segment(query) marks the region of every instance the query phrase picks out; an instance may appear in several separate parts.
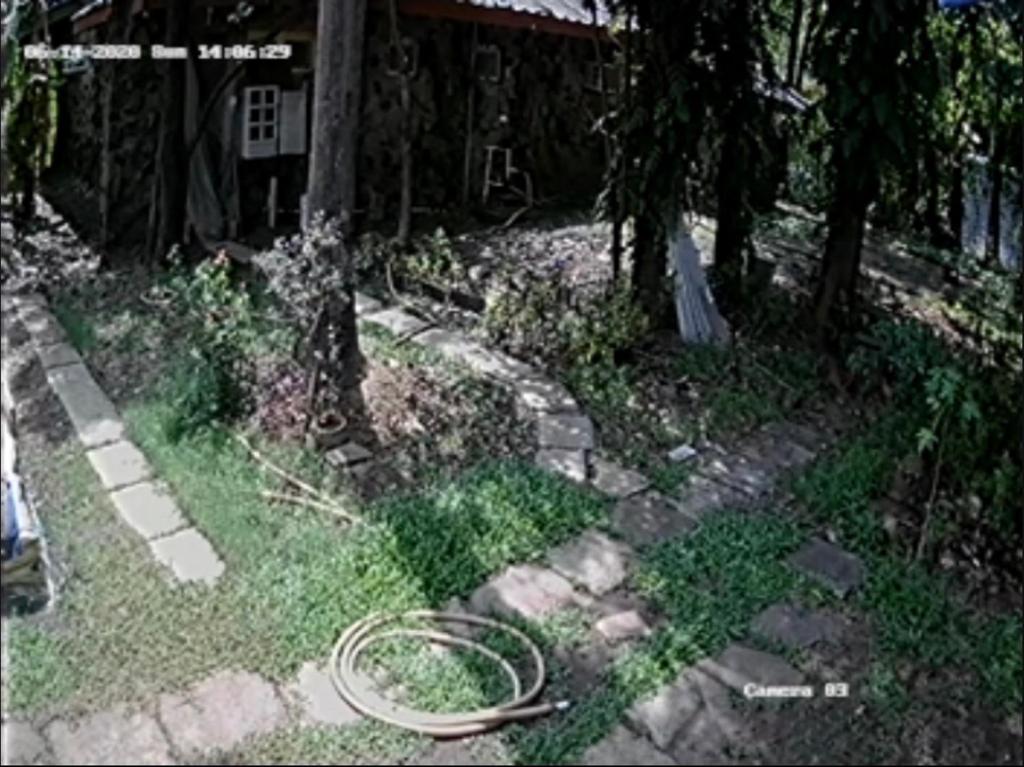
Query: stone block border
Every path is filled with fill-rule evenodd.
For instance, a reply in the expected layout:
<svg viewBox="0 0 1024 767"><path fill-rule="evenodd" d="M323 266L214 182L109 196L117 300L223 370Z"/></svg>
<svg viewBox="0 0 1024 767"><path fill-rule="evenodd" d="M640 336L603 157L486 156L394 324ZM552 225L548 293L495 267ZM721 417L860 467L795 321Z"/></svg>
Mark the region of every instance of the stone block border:
<svg viewBox="0 0 1024 767"><path fill-rule="evenodd" d="M11 296L5 309L14 317L5 316L5 321L18 321L27 330L48 382L63 406L97 476L122 520L146 540L155 559L163 564L178 582L214 585L226 569L207 539L188 522L169 493L155 482L155 472L141 452L126 436L125 427L114 405L99 386L78 354L69 344L59 323L49 310L45 298L37 295Z"/></svg>
<svg viewBox="0 0 1024 767"><path fill-rule="evenodd" d="M385 328L404 340L428 348L509 390L515 395L519 411L536 423L538 449L534 460L540 467L582 484L590 482L592 473L592 458L596 445L594 424L565 387L547 377L534 367L500 352L487 348L460 331L435 327L398 307L386 308L376 299L357 292L355 299L359 322Z"/></svg>

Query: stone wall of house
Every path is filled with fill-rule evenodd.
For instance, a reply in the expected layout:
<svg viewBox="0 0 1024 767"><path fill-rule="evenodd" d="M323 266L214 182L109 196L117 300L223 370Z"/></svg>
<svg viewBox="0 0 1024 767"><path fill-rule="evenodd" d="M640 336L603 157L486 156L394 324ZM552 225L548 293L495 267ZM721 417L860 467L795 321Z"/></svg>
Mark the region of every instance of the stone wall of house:
<svg viewBox="0 0 1024 767"><path fill-rule="evenodd" d="M61 162L72 171L85 188L81 206L98 222L104 136L104 101L106 87L110 87L109 137L110 155L108 184L110 205L107 237L124 242L144 242L153 184L156 146L160 117L160 76L158 64L144 58L140 61L92 61L84 72L69 75L61 92L61 119L58 139ZM106 26L87 31L74 40L82 45L111 42L140 44L145 52L153 40L156 30L148 20L137 17L130 22L116 19Z"/></svg>
<svg viewBox="0 0 1024 767"><path fill-rule="evenodd" d="M412 40L417 63L410 83L413 107L414 205L439 209L462 203L467 149L467 128L471 99L473 112L473 135L470 152L469 194L471 203L482 199L487 145L512 148L514 166L530 173L537 197L593 201L603 173L602 143L592 128L601 114L601 95L585 86L586 62L597 58L593 41L528 31L421 18L401 18L400 34ZM391 29L386 14L372 14L369 20L361 156L361 189L370 220L394 213L400 193L401 79L390 70L395 57L389 56ZM500 56L500 76L494 82L472 68L475 47L496 48Z"/></svg>
<svg viewBox="0 0 1024 767"><path fill-rule="evenodd" d="M439 210L459 206L463 202L470 102L473 110L468 193L470 204L481 204L487 145L511 148L514 166L530 173L537 199L592 202L600 184L603 168L602 143L592 129L601 112L601 95L585 85L586 63L595 59L595 46L591 40L418 17L402 17L399 32L414 43L417 64L411 82L413 110L414 206ZM108 232L125 240L143 241L152 192L160 107L162 62L95 62L89 71L70 77L63 90L65 114L72 116L62 130L60 150L76 176L96 194L101 186L104 81L112 83L110 192L112 214ZM359 176L359 203L363 228L392 229L401 192L401 113L400 79L392 70L390 18L384 13L372 10L368 19ZM270 178L278 178L279 220L285 227L297 225L299 201L305 186L308 164L305 156L283 156L265 159L236 161L240 210L239 233L251 233L264 225ZM145 48L163 38L159 17L121 20L79 35L75 42L84 44L131 40ZM253 61L234 85L239 100L244 86L277 84L287 90L312 84L286 62ZM471 70L474 47L491 46L500 52L500 71L494 82ZM219 78L208 61L199 66L202 93ZM240 130L240 111L234 117Z"/></svg>

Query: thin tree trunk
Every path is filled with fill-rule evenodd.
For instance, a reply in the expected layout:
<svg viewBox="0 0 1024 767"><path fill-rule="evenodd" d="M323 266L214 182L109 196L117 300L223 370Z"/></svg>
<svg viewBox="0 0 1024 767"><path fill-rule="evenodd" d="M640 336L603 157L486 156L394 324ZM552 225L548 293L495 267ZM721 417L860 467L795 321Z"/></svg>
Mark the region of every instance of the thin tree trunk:
<svg viewBox="0 0 1024 767"><path fill-rule="evenodd" d="M310 155L307 210L310 217L304 224L308 228L315 214L338 223L342 237L321 256L338 264L343 280L339 295L330 296L322 336L319 342L324 372L339 390L354 391L359 379L360 361L354 299L354 272L350 247L357 190L356 175L366 11L366 0L319 0L317 57L315 78L312 150Z"/></svg>
<svg viewBox="0 0 1024 767"><path fill-rule="evenodd" d="M391 43L394 47L399 58L399 63L401 122L400 154L401 160L401 194L398 221L397 241L400 246L405 247L410 240L412 211L413 161L413 135L409 63L405 58L405 52L399 28L397 0L390 0L389 7L391 30Z"/></svg>
<svg viewBox="0 0 1024 767"><path fill-rule="evenodd" d="M939 164L938 149L932 141L928 141L925 148L926 198L925 223L932 244L938 248L947 244L947 237L942 225L939 208L941 180L939 176Z"/></svg>
<svg viewBox="0 0 1024 767"><path fill-rule="evenodd" d="M479 34L478 24L473 23L469 60L467 67L468 75L468 87L463 175L462 205L465 209L470 203L472 184L472 174L474 146L474 135L476 116L476 49L478 44Z"/></svg>
<svg viewBox="0 0 1024 767"><path fill-rule="evenodd" d="M723 308L728 313L734 311L740 304L743 290L744 266L743 248L746 239L747 225L742 174L743 169L739 154L741 150L738 132L743 127L732 120L724 124L725 136L723 141L716 185L717 189L717 222L714 249L714 260L716 279Z"/></svg>
<svg viewBox="0 0 1024 767"><path fill-rule="evenodd" d="M606 79L604 75L604 61L602 47L601 32L596 5L592 12L592 18L595 31L594 41L595 55L599 73L603 122L601 130L605 158L606 176L608 187L607 192L612 223L612 236L611 251L613 282L617 284L620 270L622 249L622 234L620 204L619 176L616 165L621 155L621 150L615 144L609 119L610 113L610 104Z"/></svg>
<svg viewBox="0 0 1024 767"><path fill-rule="evenodd" d="M631 114L633 95L633 31L634 17L633 8L630 4L627 9L626 20L623 87L623 91L617 128L619 135L619 171L617 212L618 216L613 223L613 239L612 260L613 278L617 284L621 278L623 250L623 230L629 204L628 196L629 170L631 160L630 149L630 135L625 126L625 115Z"/></svg>
<svg viewBox="0 0 1024 767"><path fill-rule="evenodd" d="M797 68L800 50L802 24L805 10L804 5L804 0L794 0L793 15L791 21L789 35L789 43L786 76L786 84L791 87L796 82Z"/></svg>
<svg viewBox="0 0 1024 767"><path fill-rule="evenodd" d="M796 90L802 90L809 59L820 32L822 17L821 13L822 5L822 0L811 0L808 22L798 62L795 84Z"/></svg>
<svg viewBox="0 0 1024 767"><path fill-rule="evenodd" d="M717 117L724 133L716 182L717 206L717 222L714 252L715 273L720 287L719 297L727 314L737 309L742 299L744 276L744 248L750 232L750 218L748 194L750 168L747 162L741 133L745 128L745 113L754 85L749 67L750 0L732 0L726 20L725 44L716 56L716 69L721 80L725 102Z"/></svg>
<svg viewBox="0 0 1024 767"><path fill-rule="evenodd" d="M107 64L105 76L101 80L101 122L100 179L99 185L100 203L100 233L99 237L101 248L105 251L109 235L111 201L110 197L111 173L111 114L113 101L114 83L117 71Z"/></svg>
<svg viewBox="0 0 1024 767"><path fill-rule="evenodd" d="M184 110L186 74L183 61L164 61L161 126L158 148L157 166L160 182L157 230L152 256L156 259L163 258L172 245L180 241L184 234L186 215L186 201L188 181L188 166L181 160L185 155ZM187 44L191 0L170 0L167 6L166 33L165 41L168 46L178 47Z"/></svg>
<svg viewBox="0 0 1024 767"><path fill-rule="evenodd" d="M867 209L870 195L851 186L843 177L850 174L849 164L846 169L840 169L840 176L828 216L828 230L823 265L814 301L814 318L819 341L826 348L847 328L853 324L857 306L857 289Z"/></svg>
<svg viewBox="0 0 1024 767"><path fill-rule="evenodd" d="M1000 259L1002 232L1002 219L1004 176L1004 165L1007 147L1006 132L1002 130L999 125L993 128L993 146L989 161L991 188L989 215L989 222L986 255L991 264L996 265L1000 264Z"/></svg>

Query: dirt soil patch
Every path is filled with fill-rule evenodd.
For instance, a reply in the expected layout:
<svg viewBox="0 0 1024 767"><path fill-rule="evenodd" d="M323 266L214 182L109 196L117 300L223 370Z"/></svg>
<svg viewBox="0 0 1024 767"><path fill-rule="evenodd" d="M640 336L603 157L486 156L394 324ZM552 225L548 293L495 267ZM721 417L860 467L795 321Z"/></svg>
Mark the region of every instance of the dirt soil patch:
<svg viewBox="0 0 1024 767"><path fill-rule="evenodd" d="M816 696L787 703L782 712L767 712L754 719L755 742L764 744L764 764L1021 764L1022 740L1011 731L1010 720L1000 718L978 700L972 699L973 681L965 672L954 669L926 669L916 664L889 664L875 655L875 642L870 625L860 617L848 623L841 641L809 650L801 665L816 690ZM830 681L848 684L849 697L825 697L824 685Z"/></svg>

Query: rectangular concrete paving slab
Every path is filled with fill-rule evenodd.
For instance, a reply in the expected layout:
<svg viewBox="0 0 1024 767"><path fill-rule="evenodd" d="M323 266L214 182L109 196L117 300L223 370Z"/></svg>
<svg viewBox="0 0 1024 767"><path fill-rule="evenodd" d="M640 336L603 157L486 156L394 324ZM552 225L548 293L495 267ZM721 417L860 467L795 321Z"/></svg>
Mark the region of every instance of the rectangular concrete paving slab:
<svg viewBox="0 0 1024 767"><path fill-rule="evenodd" d="M495 614L501 616L531 620L547 617L577 604L578 600L570 582L553 571L532 565L523 565L510 568L479 588L470 598L470 606L476 614Z"/></svg>
<svg viewBox="0 0 1024 767"><path fill-rule="evenodd" d="M41 734L34 728L26 723L11 721L0 723L0 763L5 767L9 765L26 765L51 764L53 760L49 758L47 746Z"/></svg>
<svg viewBox="0 0 1024 767"><path fill-rule="evenodd" d="M124 708L120 707L70 723L57 721L46 728L45 733L52 746L56 763L63 765L169 765L174 764L168 743L156 720L146 714L130 712Z"/></svg>
<svg viewBox="0 0 1024 767"><path fill-rule="evenodd" d="M489 368L487 374L496 380L512 388L519 382L537 379L541 375L535 368L502 352L493 350L487 350L490 358Z"/></svg>
<svg viewBox="0 0 1024 767"><path fill-rule="evenodd" d="M652 630L637 610L629 610L604 617L595 624L595 630L607 643L614 644L647 637L652 634Z"/></svg>
<svg viewBox="0 0 1024 767"><path fill-rule="evenodd" d="M779 643L790 649L804 649L823 642L835 641L842 632L842 623L840 617L821 610L810 610L790 604L780 604L770 606L752 620L751 629L754 634Z"/></svg>
<svg viewBox="0 0 1024 767"><path fill-rule="evenodd" d="M759 498L771 491L774 485L775 476L770 466L766 466L742 455L734 454L727 457L711 457L701 463L697 470L700 475L717 482L725 487L745 493L753 498Z"/></svg>
<svg viewBox="0 0 1024 767"><path fill-rule="evenodd" d="M732 644L713 659L707 659L696 665L698 669L738 693L743 693L747 685L774 686L797 686L803 684L804 675L781 657L739 644Z"/></svg>
<svg viewBox="0 0 1024 767"><path fill-rule="evenodd" d="M579 483L585 483L587 478L587 459L585 451L579 450L551 449L540 449L535 456L535 462L538 467L546 471L557 474Z"/></svg>
<svg viewBox="0 0 1024 767"><path fill-rule="evenodd" d="M67 343L58 343L40 347L37 351L39 358L44 369L49 370L54 368L66 366L82 362L81 358L75 349Z"/></svg>
<svg viewBox="0 0 1024 767"><path fill-rule="evenodd" d="M514 380L511 385L516 394L517 400L529 411L549 413L579 413L579 405L569 392L561 385L544 378L538 377Z"/></svg>
<svg viewBox="0 0 1024 767"><path fill-rule="evenodd" d="M613 512L612 526L615 533L632 546L638 548L692 532L697 527L697 522L683 511L677 503L655 491L650 491L619 501Z"/></svg>
<svg viewBox="0 0 1024 767"><path fill-rule="evenodd" d="M301 668L295 681L282 690L288 701L298 710L301 723L306 726L326 725L332 727L346 727L363 721L362 715L349 706L339 695L328 672L317 663L307 662Z"/></svg>
<svg viewBox="0 0 1024 767"><path fill-rule="evenodd" d="M364 315L379 312L383 307L382 303L378 300L372 297L356 291L355 296L355 304L356 316L361 317Z"/></svg>
<svg viewBox="0 0 1024 767"><path fill-rule="evenodd" d="M861 585L865 576L864 566L860 558L828 542L814 538L791 557L789 561L792 566L822 583L834 591L841 599Z"/></svg>
<svg viewBox="0 0 1024 767"><path fill-rule="evenodd" d="M47 379L63 405L81 441L86 448L93 448L116 442L124 437L124 427L113 404L100 388L84 365L76 364L47 371Z"/></svg>
<svg viewBox="0 0 1024 767"><path fill-rule="evenodd" d="M686 512L691 517L698 520L709 514L732 508L742 507L750 504L752 499L751 495L737 488L729 486L703 475L699 475L692 477L689 483L678 495L678 503Z"/></svg>
<svg viewBox="0 0 1024 767"><path fill-rule="evenodd" d="M429 327L428 323L412 315L398 309L388 309L364 315L364 320L371 323L385 328L394 335L402 337L410 337L425 330Z"/></svg>
<svg viewBox="0 0 1024 767"><path fill-rule="evenodd" d="M745 714L732 705L732 694L727 686L697 669L691 668L683 671L674 682L662 688L654 695L635 704L627 714L627 719L637 731L647 736L660 750L706 756L706 763L717 763L720 754L743 742L749 733Z"/></svg>
<svg viewBox="0 0 1024 767"><path fill-rule="evenodd" d="M640 473L627 469L595 455L591 460L593 471L592 483L597 490L605 495L618 499L626 498L644 491L650 487L650 481Z"/></svg>
<svg viewBox="0 0 1024 767"><path fill-rule="evenodd" d="M152 469L141 452L130 442L123 440L113 444L87 451L87 457L105 489L114 490L127 487L150 479L153 475Z"/></svg>
<svg viewBox="0 0 1024 767"><path fill-rule="evenodd" d="M150 482L144 482L112 493L111 500L124 521L147 540L163 537L187 527L188 523L167 488Z"/></svg>
<svg viewBox="0 0 1024 767"><path fill-rule="evenodd" d="M288 721L287 712L273 685L255 674L241 672L224 672L200 683L186 693L161 696L158 716L180 754L188 756L207 754L213 751L228 751L249 738L270 733L286 725Z"/></svg>
<svg viewBox="0 0 1024 767"><path fill-rule="evenodd" d="M469 338L465 334L440 328L433 328L416 335L413 339L415 343L431 348L453 362L463 365L478 375L490 378L500 383L505 383L504 375L510 370L508 360L503 360L501 356ZM534 375L534 371L527 367L526 372L530 375Z"/></svg>
<svg viewBox="0 0 1024 767"><path fill-rule="evenodd" d="M599 532L591 530L549 552L546 558L553 570L597 596L603 595L619 587L625 580L633 552L627 545L617 542Z"/></svg>
<svg viewBox="0 0 1024 767"><path fill-rule="evenodd" d="M169 536L151 541L149 546L157 560L171 569L176 579L184 583L202 583L213 586L225 570L225 566L207 539L195 529L190 528Z"/></svg>
<svg viewBox="0 0 1024 767"><path fill-rule="evenodd" d="M589 417L581 415L542 413L538 419L538 439L541 449L552 449L591 450L595 447L594 425Z"/></svg>
<svg viewBox="0 0 1024 767"><path fill-rule="evenodd" d="M20 315L21 322L30 335L37 346L41 346L55 344L66 340L66 335L62 327L49 310L38 306L30 306L21 308Z"/></svg>

